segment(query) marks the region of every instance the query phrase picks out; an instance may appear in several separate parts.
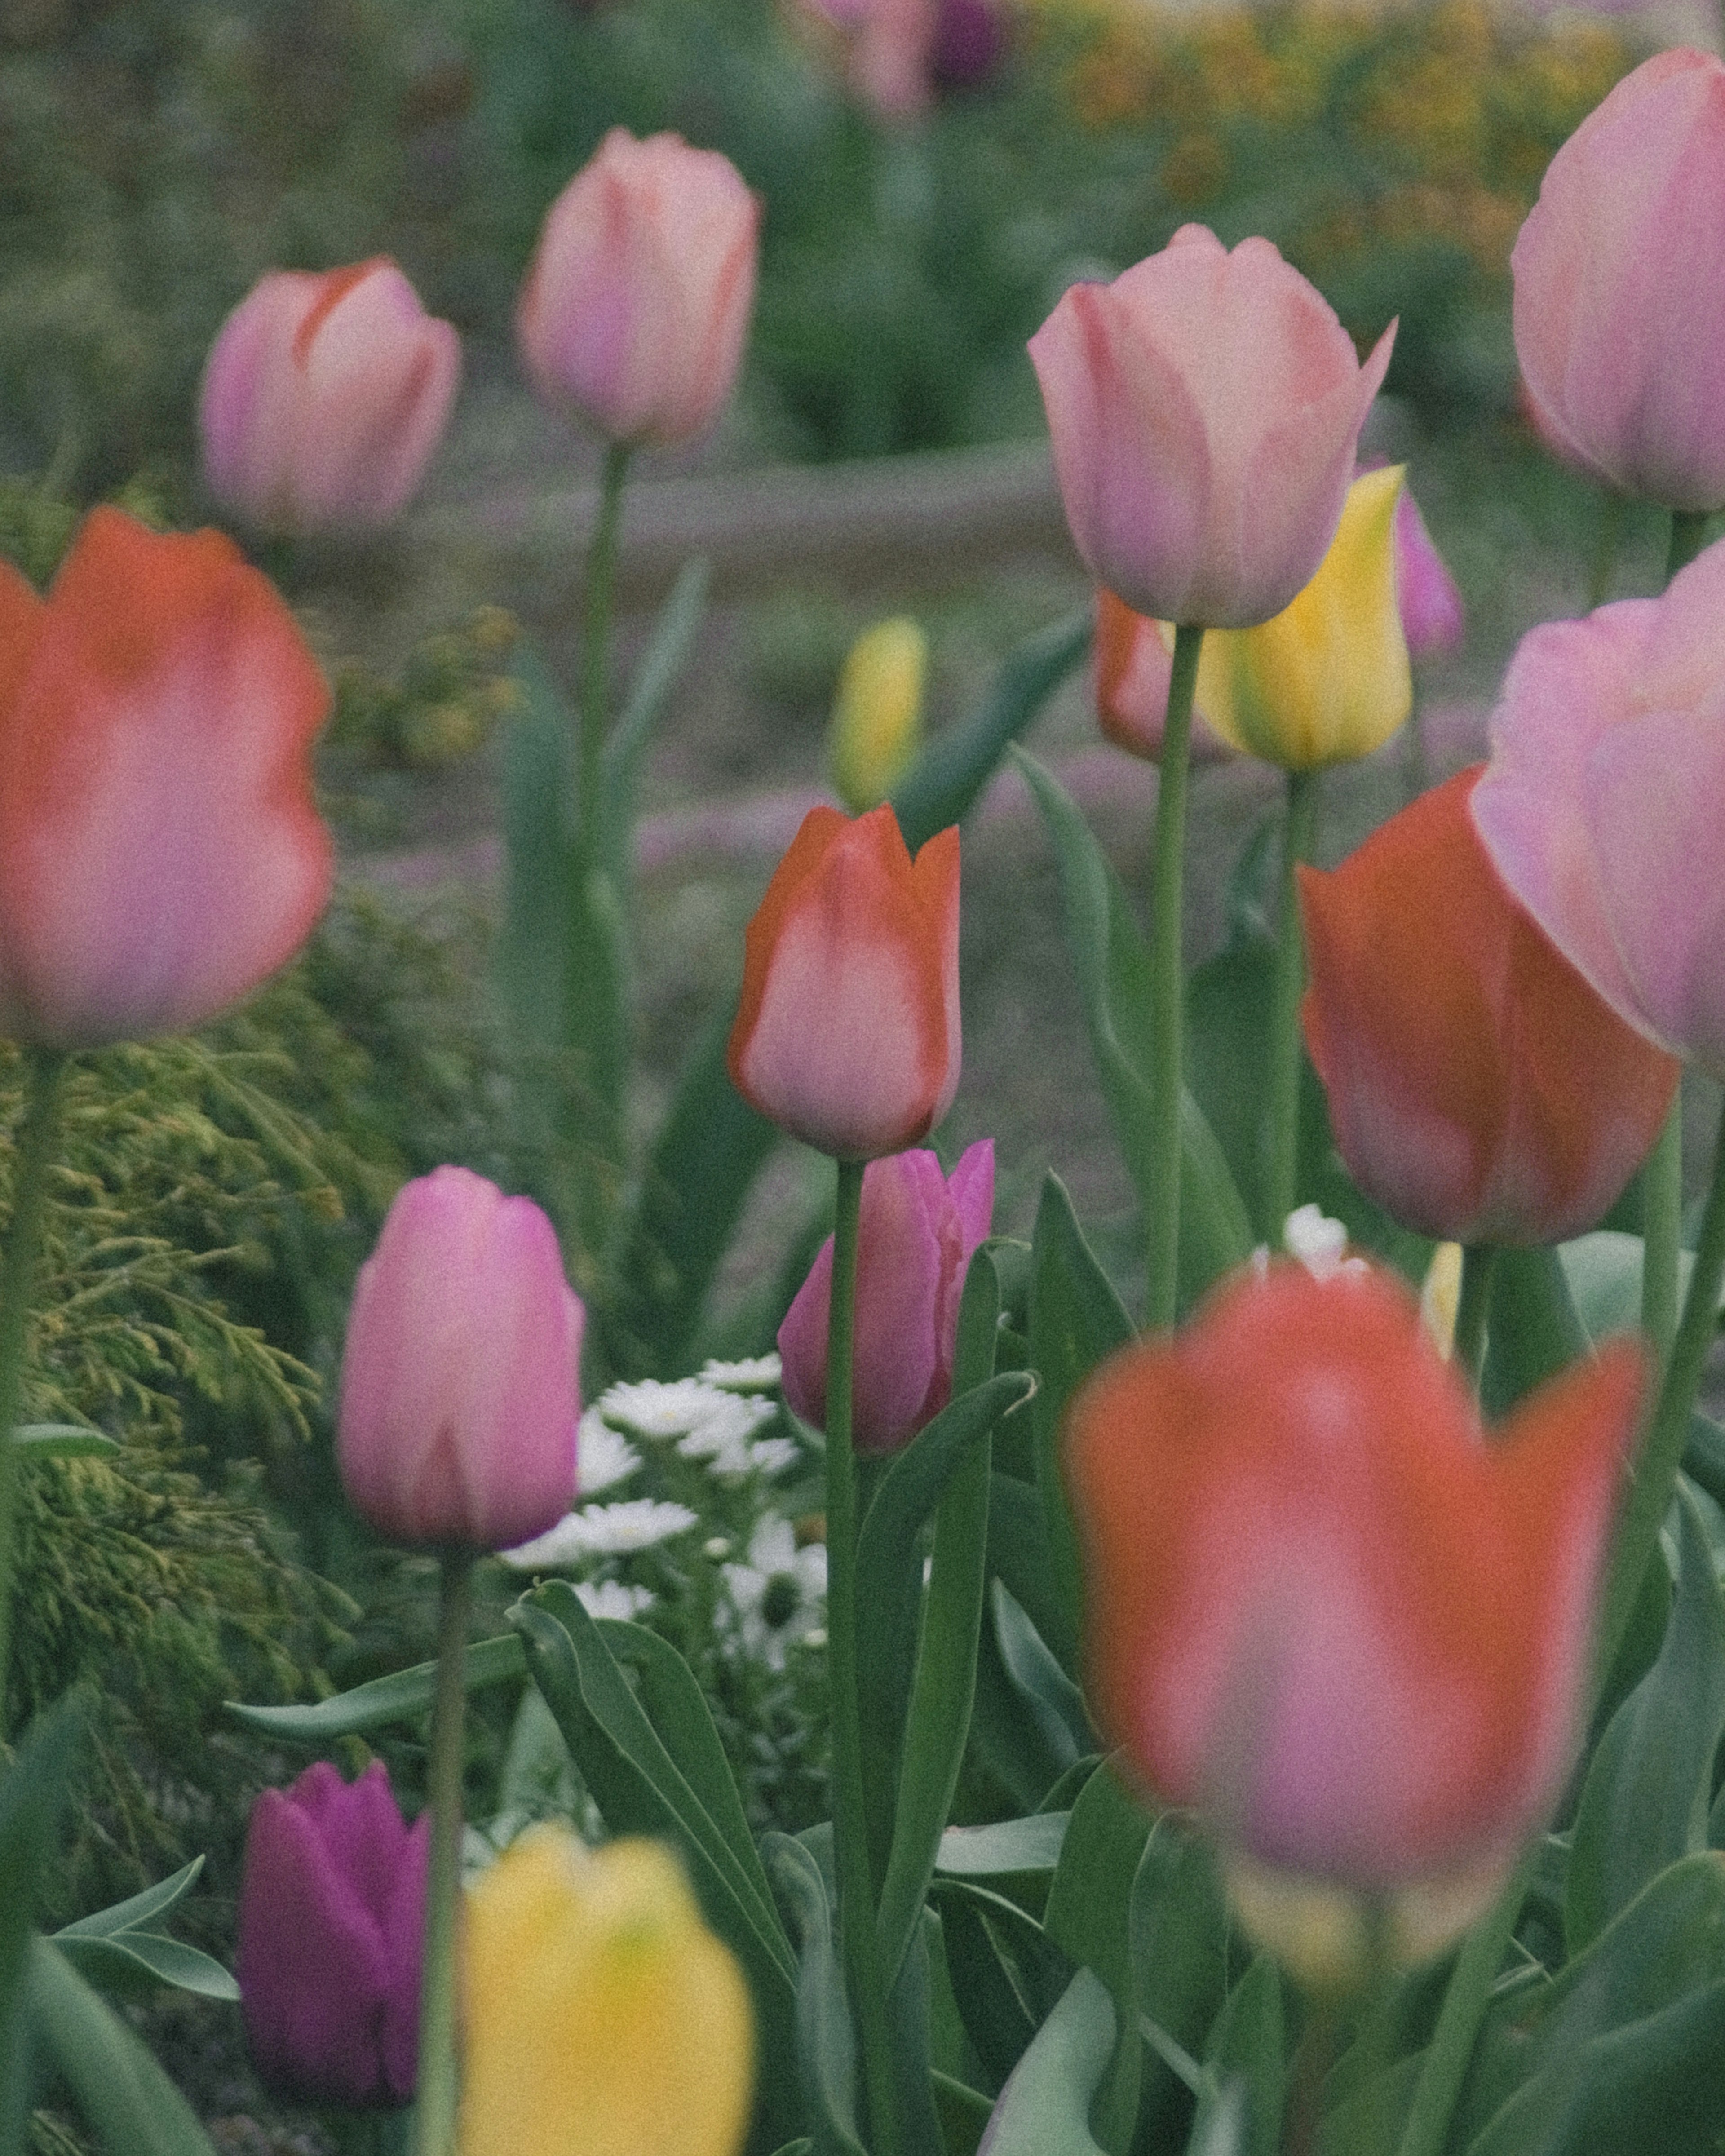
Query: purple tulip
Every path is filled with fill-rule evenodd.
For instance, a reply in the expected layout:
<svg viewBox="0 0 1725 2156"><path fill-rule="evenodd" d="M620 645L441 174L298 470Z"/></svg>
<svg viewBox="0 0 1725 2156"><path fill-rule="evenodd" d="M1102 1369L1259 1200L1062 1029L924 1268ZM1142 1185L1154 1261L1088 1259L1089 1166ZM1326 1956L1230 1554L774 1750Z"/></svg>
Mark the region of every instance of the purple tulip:
<svg viewBox="0 0 1725 2156"><path fill-rule="evenodd" d="M860 1451L882 1455L900 1449L945 1405L950 1395L960 1299L969 1259L990 1231L993 1195L993 1147L984 1140L966 1150L947 1180L932 1150L903 1152L870 1162L864 1175L860 1224L853 1383L853 1441ZM778 1335L785 1398L798 1414L815 1427L824 1428L833 1243L829 1237L787 1314Z"/></svg>
<svg viewBox="0 0 1725 2156"><path fill-rule="evenodd" d="M1465 612L1461 595L1445 561L1434 543L1412 493L1404 485L1399 500L1394 526L1399 610L1404 635L1410 657L1415 660L1455 649L1465 635Z"/></svg>
<svg viewBox="0 0 1725 2156"><path fill-rule="evenodd" d="M405 2105L415 2086L429 1815L405 1826L382 1763L376 1761L351 1785L327 1763L315 1763L285 1791L265 1790L251 1811L239 1906L237 1974L250 2055L259 2077L274 2093L293 2101L366 2107Z"/></svg>
<svg viewBox="0 0 1725 2156"><path fill-rule="evenodd" d="M544 1532L567 1512L575 1493L579 1363L585 1312L566 1281L554 1228L540 1208L464 1168L447 1165L404 1186L392 1205L373 1255L362 1268L352 1299L342 1368L337 1446L341 1476L350 1502L380 1532L398 1541L488 1549L511 1548Z"/></svg>
<svg viewBox="0 0 1725 2156"><path fill-rule="evenodd" d="M941 0L937 16L931 66L937 83L942 88L962 90L980 86L993 74L1003 57L1006 41L1006 28L999 0Z"/></svg>

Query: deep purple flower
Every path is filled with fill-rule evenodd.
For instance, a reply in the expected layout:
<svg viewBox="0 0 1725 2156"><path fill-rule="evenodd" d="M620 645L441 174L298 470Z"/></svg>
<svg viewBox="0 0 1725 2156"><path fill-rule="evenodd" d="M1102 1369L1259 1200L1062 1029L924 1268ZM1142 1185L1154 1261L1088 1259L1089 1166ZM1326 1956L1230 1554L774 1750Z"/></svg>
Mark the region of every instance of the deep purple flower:
<svg viewBox="0 0 1725 2156"><path fill-rule="evenodd" d="M1003 57L1006 39L1006 30L999 0L941 0L937 14L932 63L933 76L940 87L963 90L981 85L992 75Z"/></svg>
<svg viewBox="0 0 1725 2156"><path fill-rule="evenodd" d="M236 1969L249 2050L258 2076L272 2092L290 2100L360 2107L406 2105L415 2086L429 1814L405 1826L382 1763L376 1761L351 1785L326 1762L311 1766L286 1791L265 1790L251 1811L239 1899Z"/></svg>

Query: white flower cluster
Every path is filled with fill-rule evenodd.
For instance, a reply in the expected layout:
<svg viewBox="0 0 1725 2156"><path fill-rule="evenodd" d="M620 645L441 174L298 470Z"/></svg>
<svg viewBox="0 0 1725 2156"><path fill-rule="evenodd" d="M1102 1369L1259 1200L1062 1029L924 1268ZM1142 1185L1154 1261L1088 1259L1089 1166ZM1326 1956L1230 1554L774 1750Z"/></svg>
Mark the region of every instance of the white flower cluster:
<svg viewBox="0 0 1725 2156"><path fill-rule="evenodd" d="M726 1563L721 1568L735 1634L742 1650L774 1671L783 1671L789 1648L797 1641L816 1646L824 1643L827 1554L824 1543L813 1541L799 1546L791 1522L768 1514L761 1518L750 1537L747 1564Z"/></svg>

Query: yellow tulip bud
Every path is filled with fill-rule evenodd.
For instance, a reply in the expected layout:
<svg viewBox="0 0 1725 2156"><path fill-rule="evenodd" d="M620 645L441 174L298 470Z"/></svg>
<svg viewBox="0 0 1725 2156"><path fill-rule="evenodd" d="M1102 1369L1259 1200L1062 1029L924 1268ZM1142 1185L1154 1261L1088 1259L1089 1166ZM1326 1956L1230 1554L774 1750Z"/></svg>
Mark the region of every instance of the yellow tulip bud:
<svg viewBox="0 0 1725 2156"><path fill-rule="evenodd" d="M858 815L882 802L913 761L921 742L922 705L928 647L923 629L907 617L894 617L876 624L857 638L845 661L837 690L831 726L831 758L834 788L851 814Z"/></svg>
<svg viewBox="0 0 1725 2156"><path fill-rule="evenodd" d="M1430 1336L1446 1358L1453 1356L1455 1328L1460 1308L1463 1250L1460 1242L1439 1243L1434 1252L1423 1285L1420 1299L1420 1316Z"/></svg>
<svg viewBox="0 0 1725 2156"><path fill-rule="evenodd" d="M463 1954L465 2053L459 2138L459 2156L736 2156L748 2124L752 2076L752 2021L747 1986L731 1952L706 1928L681 1869L669 1850L648 1840L621 1840L592 1853L564 1828L531 1828L475 1883L466 1897Z"/></svg>
<svg viewBox="0 0 1725 2156"><path fill-rule="evenodd" d="M1412 677L1398 602L1394 524L1404 469L1394 465L1364 474L1350 486L1335 538L1314 577L1283 612L1255 629L1209 631L1202 645L1195 697L1214 730L1233 747L1289 770L1305 770L1366 756L1386 742L1406 721L1412 706Z"/></svg>

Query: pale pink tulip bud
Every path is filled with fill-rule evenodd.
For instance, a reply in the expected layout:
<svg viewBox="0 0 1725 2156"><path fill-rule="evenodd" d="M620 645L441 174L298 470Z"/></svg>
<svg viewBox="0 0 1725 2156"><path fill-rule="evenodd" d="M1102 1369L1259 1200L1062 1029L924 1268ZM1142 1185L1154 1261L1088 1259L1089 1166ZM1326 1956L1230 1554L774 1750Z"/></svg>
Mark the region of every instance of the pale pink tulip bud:
<svg viewBox="0 0 1725 2156"><path fill-rule="evenodd" d="M1514 340L1539 430L1569 456L1608 483L1685 511L1711 511L1725 506L1725 64L1696 49L1661 52L1620 82L1554 156L1512 253Z"/></svg>
<svg viewBox="0 0 1725 2156"><path fill-rule="evenodd" d="M853 1441L860 1451L881 1454L899 1450L946 1405L951 1392L960 1300L970 1258L991 1230L993 1192L993 1143L984 1140L967 1149L947 1180L932 1150L911 1150L870 1162L864 1173L859 1230L853 1377ZM833 1243L829 1236L787 1314L778 1335L785 1398L804 1422L825 1429Z"/></svg>
<svg viewBox="0 0 1725 2156"><path fill-rule="evenodd" d="M445 1166L404 1186L392 1205L373 1255L361 1270L352 1299L342 1368L337 1447L341 1480L351 1502L378 1531L400 1542L493 1549L512 1547L544 1532L567 1512L575 1491L579 1363L585 1312L565 1278L555 1232L541 1209L460 1167Z"/></svg>
<svg viewBox="0 0 1725 2156"><path fill-rule="evenodd" d="M517 306L517 331L525 366L538 393L552 405L575 408L615 442L673 445L698 438L712 425L730 394L740 365L755 291L759 204L732 165L720 153L692 148L671 132L639 141L616 127L549 208Z"/></svg>
<svg viewBox="0 0 1725 2156"><path fill-rule="evenodd" d="M261 530L290 534L384 524L401 510L415 490L446 426L460 372L459 340L449 323L427 316L410 283L392 260L381 258L321 274L274 271L264 277L227 320L211 349L203 381L198 412L207 484L223 506Z"/></svg>
<svg viewBox="0 0 1725 2156"><path fill-rule="evenodd" d="M1409 657L1416 660L1454 650L1465 636L1465 610L1459 588L1430 536L1413 494L1404 486L1399 498L1394 521L1394 542L1399 614Z"/></svg>
<svg viewBox="0 0 1725 2156"><path fill-rule="evenodd" d="M1389 362L1394 324L1361 367L1349 336L1323 297L1265 239L1248 239L1230 253L1208 228L1189 224L1162 250L1106 285L1074 285L1029 345L1050 419L1055 467L1074 542L1094 577L1137 612L1170 622L1226 627L1255 626L1281 612L1314 575L1334 536L1353 472L1358 432Z"/></svg>

